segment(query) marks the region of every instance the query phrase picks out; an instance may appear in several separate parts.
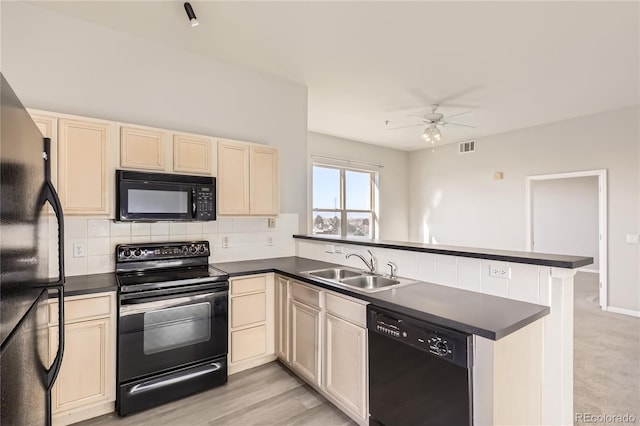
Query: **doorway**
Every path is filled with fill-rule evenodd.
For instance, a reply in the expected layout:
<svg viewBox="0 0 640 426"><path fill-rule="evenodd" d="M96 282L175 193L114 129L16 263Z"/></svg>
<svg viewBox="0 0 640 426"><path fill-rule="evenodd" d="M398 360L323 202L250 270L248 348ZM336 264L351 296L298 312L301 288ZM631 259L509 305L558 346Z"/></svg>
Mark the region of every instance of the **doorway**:
<svg viewBox="0 0 640 426"><path fill-rule="evenodd" d="M530 176L526 177L526 212L527 216L526 245L528 251L564 253L563 254L593 256L594 264L586 268L585 272L597 272L599 276L599 305L605 311L608 305L607 300L607 240L606 225L607 199L606 170L597 170Z"/></svg>

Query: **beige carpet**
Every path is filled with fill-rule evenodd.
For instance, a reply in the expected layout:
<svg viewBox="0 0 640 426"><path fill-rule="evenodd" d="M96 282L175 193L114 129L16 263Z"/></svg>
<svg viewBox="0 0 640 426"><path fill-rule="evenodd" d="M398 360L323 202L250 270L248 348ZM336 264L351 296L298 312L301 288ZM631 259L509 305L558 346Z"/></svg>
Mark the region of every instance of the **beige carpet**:
<svg viewBox="0 0 640 426"><path fill-rule="evenodd" d="M635 423L625 423L640 425L640 318L602 311L598 304L598 275L578 272L575 279L574 342L574 413L588 413L594 415L620 415L629 414L635 416ZM592 422L589 424L626 424L623 422ZM575 424L587 424L577 420Z"/></svg>

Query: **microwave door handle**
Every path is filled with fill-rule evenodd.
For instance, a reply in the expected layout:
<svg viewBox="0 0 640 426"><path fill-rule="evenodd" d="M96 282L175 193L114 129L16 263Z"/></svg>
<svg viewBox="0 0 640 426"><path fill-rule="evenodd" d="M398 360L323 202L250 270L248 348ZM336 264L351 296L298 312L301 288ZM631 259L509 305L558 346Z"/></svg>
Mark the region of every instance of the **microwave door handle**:
<svg viewBox="0 0 640 426"><path fill-rule="evenodd" d="M195 189L192 189L191 193L192 197L192 218L196 218L197 216L197 204L196 193Z"/></svg>

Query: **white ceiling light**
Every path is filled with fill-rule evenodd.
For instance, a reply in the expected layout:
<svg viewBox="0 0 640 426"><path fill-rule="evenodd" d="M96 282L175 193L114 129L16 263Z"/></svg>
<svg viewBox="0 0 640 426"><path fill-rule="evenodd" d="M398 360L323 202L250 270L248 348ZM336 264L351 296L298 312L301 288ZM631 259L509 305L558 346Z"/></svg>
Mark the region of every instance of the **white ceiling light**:
<svg viewBox="0 0 640 426"><path fill-rule="evenodd" d="M184 5L185 10L187 15L190 22L191 27L194 27L199 25L197 18L193 9L189 2L185 2Z"/></svg>

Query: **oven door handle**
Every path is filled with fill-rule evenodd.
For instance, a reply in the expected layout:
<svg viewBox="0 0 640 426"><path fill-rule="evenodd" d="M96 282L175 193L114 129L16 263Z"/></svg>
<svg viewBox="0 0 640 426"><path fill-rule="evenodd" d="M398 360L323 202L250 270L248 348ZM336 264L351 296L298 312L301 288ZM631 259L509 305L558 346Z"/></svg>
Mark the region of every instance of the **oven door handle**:
<svg viewBox="0 0 640 426"><path fill-rule="evenodd" d="M222 364L218 362L215 362L204 366L200 366L185 374L185 372L177 372L164 377L149 380L135 385L129 391L129 395L152 390L185 381L220 370L222 368Z"/></svg>
<svg viewBox="0 0 640 426"><path fill-rule="evenodd" d="M228 290L223 290L221 291L217 291L179 297L175 297L169 298L163 297L159 300L151 298L150 299L134 299L126 300L126 304L121 301L120 312L120 317L127 316L132 314L148 312L152 310L160 310L168 307L182 305L185 303L196 302L202 299L209 299L217 295L226 295Z"/></svg>

